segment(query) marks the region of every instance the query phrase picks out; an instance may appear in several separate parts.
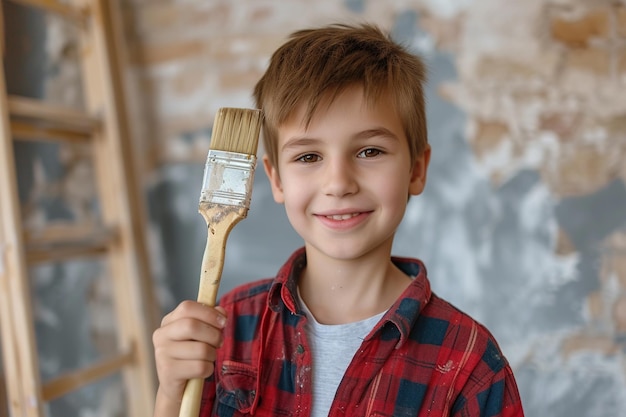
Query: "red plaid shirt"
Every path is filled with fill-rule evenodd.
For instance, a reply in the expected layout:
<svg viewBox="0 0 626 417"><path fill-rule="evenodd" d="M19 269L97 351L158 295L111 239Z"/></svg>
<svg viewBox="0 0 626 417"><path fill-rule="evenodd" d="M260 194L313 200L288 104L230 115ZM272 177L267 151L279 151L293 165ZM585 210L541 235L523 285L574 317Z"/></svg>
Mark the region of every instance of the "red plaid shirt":
<svg viewBox="0 0 626 417"><path fill-rule="evenodd" d="M413 259L394 258L394 263L415 279L365 339L348 368L337 390L328 416L521 417L523 413L518 391L512 372L492 335L480 324L431 292L425 269L421 262ZM220 303L228 312L230 321L224 332L225 342L219 350L214 376L206 380L200 416L232 417L253 414L257 416L309 416L312 400L312 357L304 328L306 319L297 301L296 290L297 280L306 262L304 250L300 248L280 270L277 277L244 285L224 296Z"/></svg>

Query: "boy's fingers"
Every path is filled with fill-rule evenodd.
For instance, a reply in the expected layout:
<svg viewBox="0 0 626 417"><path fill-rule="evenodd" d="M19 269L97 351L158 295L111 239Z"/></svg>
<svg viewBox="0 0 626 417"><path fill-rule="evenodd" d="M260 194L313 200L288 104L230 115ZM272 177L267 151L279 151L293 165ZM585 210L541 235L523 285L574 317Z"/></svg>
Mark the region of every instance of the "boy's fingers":
<svg viewBox="0 0 626 417"><path fill-rule="evenodd" d="M224 328L226 321L226 311L221 307L210 307L195 301L187 300L182 302L171 312L164 317L161 323L161 326L165 326L173 322L182 318L192 318L209 324L218 328Z"/></svg>
<svg viewBox="0 0 626 417"><path fill-rule="evenodd" d="M157 369L160 381L184 381L195 378L205 378L211 375L214 370L214 362L207 360L182 360L178 361L173 361L163 365Z"/></svg>
<svg viewBox="0 0 626 417"><path fill-rule="evenodd" d="M217 355L216 348L204 342L192 341L173 341L170 339L166 339L160 343L155 344L155 355L157 367L157 373L161 382L166 381L187 380L192 378L207 377L213 373L215 359Z"/></svg>
<svg viewBox="0 0 626 417"><path fill-rule="evenodd" d="M180 341L199 341L217 347L221 346L222 340L222 334L221 330L211 325L196 319L186 318L182 318L157 330L155 336L158 343L162 339L163 341L167 340Z"/></svg>
<svg viewBox="0 0 626 417"><path fill-rule="evenodd" d="M196 360L209 361L213 362L216 358L216 349L212 346L205 343L193 341L188 341L184 342L178 342L176 345L176 349L173 349L164 354L168 355L170 359L178 361L185 361Z"/></svg>

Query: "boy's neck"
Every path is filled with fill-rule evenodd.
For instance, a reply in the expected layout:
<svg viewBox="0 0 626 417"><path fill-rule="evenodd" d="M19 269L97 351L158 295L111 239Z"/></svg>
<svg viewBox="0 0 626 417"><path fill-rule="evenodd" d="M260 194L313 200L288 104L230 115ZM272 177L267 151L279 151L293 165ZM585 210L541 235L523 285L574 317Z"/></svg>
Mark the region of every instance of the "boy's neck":
<svg viewBox="0 0 626 417"><path fill-rule="evenodd" d="M299 280L298 285L301 296L318 322L325 324L341 324L353 322L365 319L387 310L396 300L411 282L410 278L396 267L391 261L390 249L369 254L365 257L348 261L329 258L313 248L307 247L307 266Z"/></svg>

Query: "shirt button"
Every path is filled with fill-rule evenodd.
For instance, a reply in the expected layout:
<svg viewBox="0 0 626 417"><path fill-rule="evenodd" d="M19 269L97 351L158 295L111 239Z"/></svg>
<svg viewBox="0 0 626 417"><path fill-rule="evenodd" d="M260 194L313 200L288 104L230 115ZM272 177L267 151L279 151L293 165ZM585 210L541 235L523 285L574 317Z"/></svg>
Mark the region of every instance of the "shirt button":
<svg viewBox="0 0 626 417"><path fill-rule="evenodd" d="M299 354L303 354L305 350L302 344L299 344L297 347L296 352Z"/></svg>

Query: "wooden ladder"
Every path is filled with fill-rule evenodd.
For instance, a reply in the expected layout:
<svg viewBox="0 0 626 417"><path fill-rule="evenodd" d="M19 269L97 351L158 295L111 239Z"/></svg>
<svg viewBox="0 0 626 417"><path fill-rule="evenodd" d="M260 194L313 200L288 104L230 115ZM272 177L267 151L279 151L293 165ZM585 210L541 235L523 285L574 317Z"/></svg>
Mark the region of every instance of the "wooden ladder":
<svg viewBox="0 0 626 417"><path fill-rule="evenodd" d="M128 417L151 416L156 384L150 335L154 327L156 314L145 245L142 193L133 173L132 147L128 137L123 84L123 41L121 35L121 14L116 0L10 0L56 14L74 23L80 30L80 59L86 110L82 111L50 105L44 101L7 95L4 69L0 67L0 211L0 327L7 389L8 407L12 417L41 417L46 414L44 404L111 375L122 372ZM112 352L105 360L42 382L37 351L30 291L29 267L44 262L60 262L94 256L106 257L116 318L117 352ZM82 143L91 145L102 226L71 224L52 225L35 235L29 234L24 227L19 201L13 144L15 140L53 141L63 143Z"/></svg>

